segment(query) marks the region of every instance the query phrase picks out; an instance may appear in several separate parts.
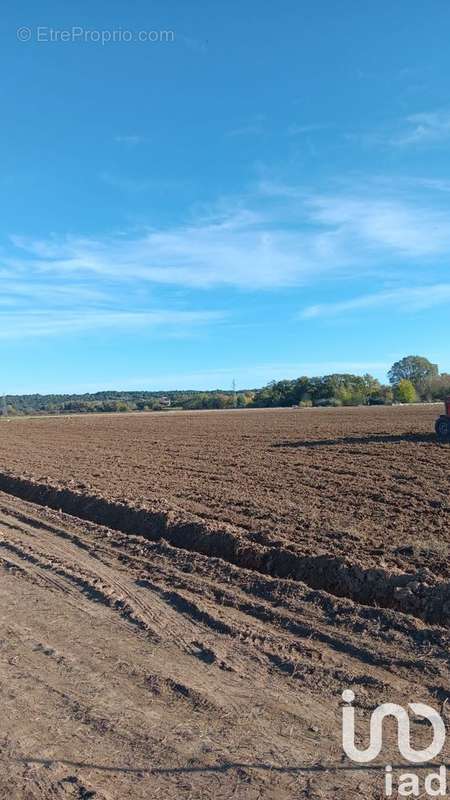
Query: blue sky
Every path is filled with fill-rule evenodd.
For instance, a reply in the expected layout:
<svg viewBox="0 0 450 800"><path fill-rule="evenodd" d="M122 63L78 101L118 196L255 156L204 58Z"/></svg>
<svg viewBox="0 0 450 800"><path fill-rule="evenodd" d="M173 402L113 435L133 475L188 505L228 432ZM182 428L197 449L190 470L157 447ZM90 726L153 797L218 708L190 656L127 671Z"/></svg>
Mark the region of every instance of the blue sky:
<svg viewBox="0 0 450 800"><path fill-rule="evenodd" d="M251 387L279 378L339 371L371 372L382 379L393 360L410 353L424 354L450 372L448 333L450 230L450 50L448 46L450 8L447 2L406 0L373 4L258 0L188 3L184 0L62 3L20 2L4 9L0 23L2 72L1 97L0 337L2 391L88 391L106 388L206 388Z"/></svg>

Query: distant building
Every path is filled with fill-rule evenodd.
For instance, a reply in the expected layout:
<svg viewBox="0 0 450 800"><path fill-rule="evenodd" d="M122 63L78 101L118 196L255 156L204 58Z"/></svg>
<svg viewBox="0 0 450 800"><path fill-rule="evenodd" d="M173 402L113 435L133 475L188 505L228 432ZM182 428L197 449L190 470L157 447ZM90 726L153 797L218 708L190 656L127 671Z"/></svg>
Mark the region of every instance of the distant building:
<svg viewBox="0 0 450 800"><path fill-rule="evenodd" d="M171 400L169 397L163 396L161 397L159 397L158 400L159 405L166 407L170 407L171 405Z"/></svg>

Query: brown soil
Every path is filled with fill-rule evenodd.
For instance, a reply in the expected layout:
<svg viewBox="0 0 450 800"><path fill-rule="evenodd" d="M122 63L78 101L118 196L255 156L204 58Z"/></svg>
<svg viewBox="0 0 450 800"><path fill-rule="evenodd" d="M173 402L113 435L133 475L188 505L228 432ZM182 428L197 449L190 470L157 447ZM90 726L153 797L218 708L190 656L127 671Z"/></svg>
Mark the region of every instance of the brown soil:
<svg viewBox="0 0 450 800"><path fill-rule="evenodd" d="M97 799L182 798L382 798L383 769L359 770L344 759L340 742L341 690L352 687L366 739L369 714L379 702L427 702L439 709L450 694L448 664L450 626L448 477L450 446L437 444L431 433L438 408L414 408L161 414L16 420L0 424L0 500L0 684L2 692L0 797ZM389 729L382 764L400 762ZM413 726L417 743L429 732L419 722Z"/></svg>
<svg viewBox="0 0 450 800"><path fill-rule="evenodd" d="M181 518L231 525L250 541L261 545L290 547L305 555L348 555L368 566L381 566L408 571L426 567L441 579L450 577L448 556L450 500L449 496L450 446L437 443L433 431L439 407L411 407L342 409L117 415L13 420L0 428L0 470L76 492L162 511L176 511Z"/></svg>

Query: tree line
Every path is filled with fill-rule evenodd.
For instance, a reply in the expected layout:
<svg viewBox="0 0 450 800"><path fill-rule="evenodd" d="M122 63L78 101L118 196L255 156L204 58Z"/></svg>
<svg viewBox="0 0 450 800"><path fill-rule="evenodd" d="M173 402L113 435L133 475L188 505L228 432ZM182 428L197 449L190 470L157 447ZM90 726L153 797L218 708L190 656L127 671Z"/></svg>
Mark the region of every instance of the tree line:
<svg viewBox="0 0 450 800"><path fill-rule="evenodd" d="M241 391L237 393L222 391L177 391L164 392L142 391L108 391L80 394L45 394L7 395L4 399L3 411L10 416L45 415L96 413L114 413L150 411L164 411L170 409L194 410L232 408L236 403L236 407L246 407L250 402L254 393Z"/></svg>
<svg viewBox="0 0 450 800"><path fill-rule="evenodd" d="M420 356L407 356L394 364L388 372L389 384L384 384L369 374L362 376L344 373L313 377L304 376L291 380L274 381L259 389L235 392L218 390L212 391L168 391L164 393L151 391L107 391L83 394L35 394L6 396L3 409L10 416L34 415L163 411L170 409L194 410L260 407L382 405L398 402L406 403L439 401L450 395L450 374L440 373L437 365Z"/></svg>
<svg viewBox="0 0 450 800"><path fill-rule="evenodd" d="M368 373L362 376L344 373L315 377L302 376L296 379L273 382L255 392L252 405L259 407L299 406L326 406L381 405L397 402L406 403L439 401L450 395L450 374L444 373L440 374L438 366L422 356L408 356L393 364L388 373L389 384L383 384Z"/></svg>

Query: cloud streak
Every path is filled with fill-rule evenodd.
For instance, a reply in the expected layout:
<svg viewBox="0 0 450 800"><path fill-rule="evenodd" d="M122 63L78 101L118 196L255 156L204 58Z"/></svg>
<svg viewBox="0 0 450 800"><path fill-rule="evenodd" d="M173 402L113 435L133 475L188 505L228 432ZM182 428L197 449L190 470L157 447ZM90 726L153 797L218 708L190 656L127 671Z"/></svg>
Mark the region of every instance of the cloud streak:
<svg viewBox="0 0 450 800"><path fill-rule="evenodd" d="M435 285L401 288L363 295L355 298L339 302L313 305L306 308L298 315L300 319L307 320L322 317L340 316L354 312L390 308L403 312L414 312L427 310L439 305L447 304L450 300L450 282Z"/></svg>
<svg viewBox="0 0 450 800"><path fill-rule="evenodd" d="M408 116L405 121L405 128L402 133L392 137L391 143L400 146L420 146L433 145L445 142L450 139L450 111L439 111L435 112L423 112Z"/></svg>
<svg viewBox="0 0 450 800"><path fill-rule="evenodd" d="M195 327L223 320L226 315L222 312L166 311L162 310L145 312L107 311L98 310L65 312L53 310L38 311L34 310L29 312L21 311L0 313L0 340L19 339L39 336L71 335L96 330L130 332L138 329L149 331L159 330L170 336L185 336Z"/></svg>
<svg viewBox="0 0 450 800"><path fill-rule="evenodd" d="M376 307L431 308L448 298L448 286L441 274L447 275L450 252L450 198L440 182L422 180L405 188L378 181L333 192L314 192L299 186L265 181L240 198L223 200L208 212L183 224L97 237L78 235L31 238L15 235L0 255L0 283L4 339L13 324L24 335L45 335L126 325L166 329L174 325L215 324L220 315L207 309L198 311L199 297L221 292L220 307L231 308L230 291L252 293L291 289L323 291L324 279L330 282L370 279L372 291L345 302L309 305L301 314L302 319L338 315ZM414 284L426 272L426 287L376 291L377 283ZM195 295L195 311L188 307ZM8 319L4 312L17 315Z"/></svg>
<svg viewBox="0 0 450 800"><path fill-rule="evenodd" d="M4 262L10 269L24 266L40 274L72 276L84 279L94 277L99 281L107 278L125 282L135 280L161 285L204 290L223 287L250 290L259 290L300 286L313 283L323 276L360 275L388 264L392 274L402 270L411 258L422 264L446 259L450 254L450 217L448 208L393 196L366 192L333 194L308 193L291 186L264 184L258 192L245 198L237 207L230 206L207 218L200 218L188 224L145 231L137 236L108 236L97 238L79 236L57 237L39 240L14 237L15 252Z"/></svg>

